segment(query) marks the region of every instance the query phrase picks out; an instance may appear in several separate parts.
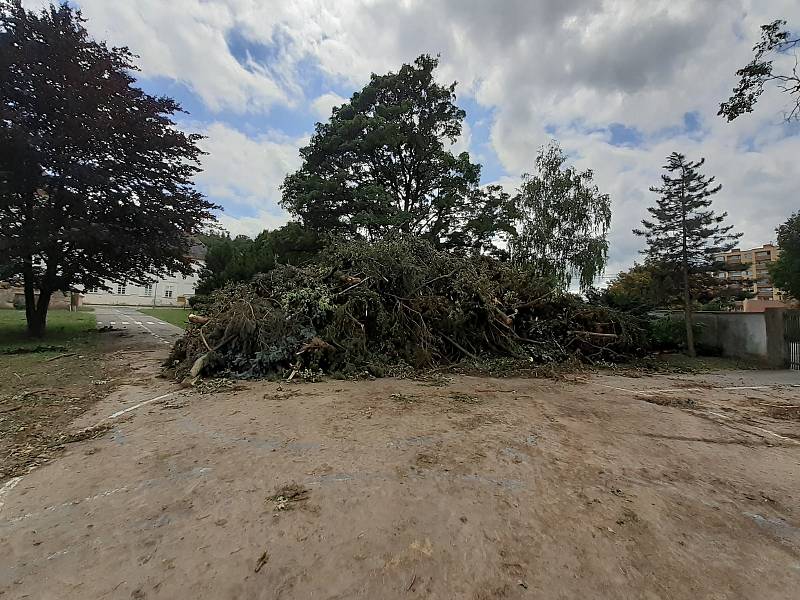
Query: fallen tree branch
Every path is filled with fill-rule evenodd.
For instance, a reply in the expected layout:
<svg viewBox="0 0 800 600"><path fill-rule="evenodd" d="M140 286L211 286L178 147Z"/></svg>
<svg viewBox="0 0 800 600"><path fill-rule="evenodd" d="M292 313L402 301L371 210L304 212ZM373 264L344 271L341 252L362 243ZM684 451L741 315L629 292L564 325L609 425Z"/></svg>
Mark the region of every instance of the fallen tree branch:
<svg viewBox="0 0 800 600"><path fill-rule="evenodd" d="M451 338L445 334L441 333L441 337L447 341L452 345L461 351L461 352L475 360L478 360L478 357L473 353L468 350Z"/></svg>

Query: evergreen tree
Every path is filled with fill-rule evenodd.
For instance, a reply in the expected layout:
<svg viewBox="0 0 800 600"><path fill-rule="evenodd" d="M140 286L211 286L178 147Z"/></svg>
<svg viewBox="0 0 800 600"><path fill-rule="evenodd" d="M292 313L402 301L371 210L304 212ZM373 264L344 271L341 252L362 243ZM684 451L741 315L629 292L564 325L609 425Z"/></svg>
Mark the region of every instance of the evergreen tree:
<svg viewBox="0 0 800 600"><path fill-rule="evenodd" d="M537 174L525 174L518 194L515 199L516 209L520 213L519 233L510 241L512 260L518 264L527 266L537 275L553 282L556 287L563 288L569 287L573 277L577 277L582 291L591 287L596 276L602 273L607 260L608 244L606 237L611 221L610 197L600 193L593 181L593 173L590 169L580 172L573 166L565 166L566 156L555 141L541 149L536 159Z"/></svg>
<svg viewBox="0 0 800 600"><path fill-rule="evenodd" d="M648 208L653 220L642 220L643 228L633 230L634 234L645 237L648 247L642 252L652 261L671 266L680 272L687 339L687 349L690 356L695 356L692 322L692 293L689 279L693 273L707 272L713 269L716 254L732 249L741 234L731 234L732 226L722 225L728 213L717 215L710 209L712 196L720 191L721 185L714 185L715 178L706 176L699 171L705 159L695 162L688 161L684 155L674 152L668 156L661 187L651 187L650 191L660 194L656 207Z"/></svg>
<svg viewBox="0 0 800 600"><path fill-rule="evenodd" d="M315 233L304 228L296 222L291 222L275 230L264 230L255 239L242 235L231 238L229 234L208 235L202 238L208 249L204 268L201 274L197 289L197 295L206 295L230 282L241 282L250 281L255 274L267 272L279 264L301 265L313 259L322 248L322 241Z"/></svg>

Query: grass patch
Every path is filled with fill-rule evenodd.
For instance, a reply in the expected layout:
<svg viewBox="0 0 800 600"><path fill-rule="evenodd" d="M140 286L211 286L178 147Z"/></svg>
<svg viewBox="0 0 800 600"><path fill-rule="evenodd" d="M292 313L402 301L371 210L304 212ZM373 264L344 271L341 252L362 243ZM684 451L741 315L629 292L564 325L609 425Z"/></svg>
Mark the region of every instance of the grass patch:
<svg viewBox="0 0 800 600"><path fill-rule="evenodd" d="M141 313L150 315L156 318L184 329L188 323L187 318L190 313L189 309L175 308L152 308L148 309L138 309Z"/></svg>
<svg viewBox="0 0 800 600"><path fill-rule="evenodd" d="M0 354L7 354L21 352L57 352L73 346L92 342L96 340L96 320L93 312L85 311L71 312L64 310L53 310L48 313L47 326L45 335L42 339L30 338L27 334L25 312L21 310L0 310Z"/></svg>

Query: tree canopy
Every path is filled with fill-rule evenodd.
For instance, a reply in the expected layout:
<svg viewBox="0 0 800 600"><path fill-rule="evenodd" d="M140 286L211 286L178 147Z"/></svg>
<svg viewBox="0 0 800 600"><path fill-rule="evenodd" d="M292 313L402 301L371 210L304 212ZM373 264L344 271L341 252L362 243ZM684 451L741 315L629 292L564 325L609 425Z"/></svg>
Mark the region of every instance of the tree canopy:
<svg viewBox="0 0 800 600"><path fill-rule="evenodd" d="M592 170L579 171L573 166L565 166L567 158L556 141L541 149L536 159L536 174L524 174L519 192L515 199L515 206L519 216L519 233L511 241L511 254L515 263L529 266L535 274L552 281L559 287L567 288L576 276L581 289L586 291L603 271L607 260L608 246L607 235L611 218L610 196L601 193L594 183Z"/></svg>
<svg viewBox="0 0 800 600"><path fill-rule="evenodd" d="M777 241L781 252L777 261L770 265L770 272L774 285L789 293L795 299L800 299L800 211L792 215L786 222L777 228Z"/></svg>
<svg viewBox="0 0 800 600"><path fill-rule="evenodd" d="M657 308L671 308L681 306L683 302L682 273L672 265L648 261L635 265L628 270L618 274L603 291L603 298L606 303L618 309L644 312ZM736 301L751 297L755 294L744 290L743 286L731 285L719 279L710 271L690 273L689 284L691 298L699 303L704 310L726 310L732 307ZM747 265L738 265L739 270ZM714 265L716 269L722 265Z"/></svg>
<svg viewBox="0 0 800 600"><path fill-rule="evenodd" d="M785 20L776 20L771 23L761 26L761 40L753 47L754 59L736 73L740 79L730 98L721 104L718 114L727 118L729 122L746 113L752 112L757 101L762 94L766 83L774 82L780 91L790 96L790 107L785 116L787 121L800 119L800 73L798 73L798 63L796 59L791 71L782 72L774 70L775 59L800 45L800 36L790 34Z"/></svg>
<svg viewBox="0 0 800 600"><path fill-rule="evenodd" d="M643 229L634 229L634 234L645 237L647 248L642 252L653 262L675 268L682 274L683 297L687 331L687 342L689 354L694 355L693 335L691 326L692 314L692 292L689 277L694 273L708 272L714 267L716 255L731 249L741 234L730 233L733 227L723 225L728 213L717 215L710 209L712 196L721 190L721 185L714 185L716 178L706 176L699 171L705 160L690 161L682 154L674 152L668 158L664 169L668 172L662 175L662 186L650 187L651 191L660 194L655 207L647 208L653 219L642 221Z"/></svg>
<svg viewBox="0 0 800 600"><path fill-rule="evenodd" d="M196 293L204 295L231 282L248 282L258 273L265 273L279 264L299 266L316 256L322 247L321 239L314 232L304 229L299 223L291 222L278 229L270 231L266 230L259 234L255 239L242 235L232 238L228 235L209 235L202 238L208 249L204 266Z"/></svg>
<svg viewBox="0 0 800 600"><path fill-rule="evenodd" d="M511 232L508 197L499 186L480 188L481 166L472 162L467 152L454 155L449 148L460 136L465 112L455 105L455 83L447 86L438 84L433 75L439 59L423 54L411 64L404 64L398 72L372 76L370 82L346 103L335 109L328 123L318 123L309 145L301 149L302 167L284 180L282 204L307 227L315 231L376 240L394 231L417 235L442 248L482 251L491 249L494 237L501 231Z"/></svg>
<svg viewBox="0 0 800 600"><path fill-rule="evenodd" d="M134 85L135 58L127 48L112 48L89 37L80 12L66 4L49 6L38 13L23 9L19 0L0 0L0 172L4 172L4 184L0 189L0 258L6 275L24 278L29 332L42 335L51 293L75 286L98 287L107 279L145 283L154 275L171 272L190 273L193 267L185 256L193 235L212 219L214 206L193 187L193 177L199 169L199 136L179 130L171 118L182 109L172 98L150 96Z"/></svg>

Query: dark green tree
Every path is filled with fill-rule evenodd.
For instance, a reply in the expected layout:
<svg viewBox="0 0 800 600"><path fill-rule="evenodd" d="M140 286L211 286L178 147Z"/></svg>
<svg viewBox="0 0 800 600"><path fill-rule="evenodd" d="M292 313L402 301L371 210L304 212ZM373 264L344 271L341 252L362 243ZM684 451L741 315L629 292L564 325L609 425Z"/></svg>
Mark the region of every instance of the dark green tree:
<svg viewBox="0 0 800 600"><path fill-rule="evenodd" d="M195 190L192 180L199 167L198 135L187 134L176 128L171 118L181 107L170 98L150 96L134 85L134 56L125 48L111 48L89 37L80 13L65 3L37 13L23 9L19 0L0 0L0 172L5 172L5 183L0 191L0 258L6 274L24 279L27 326L32 336L44 335L48 306L52 293L77 286L98 287L108 278L146 284L152 276L172 272L191 273L192 265L185 257L193 235L212 219L213 206Z"/></svg>
<svg viewBox="0 0 800 600"><path fill-rule="evenodd" d="M763 92L766 83L774 82L779 90L789 95L791 104L784 118L788 121L800 119L800 76L796 59L790 72L776 72L773 64L775 58L800 46L800 36L790 34L785 20L776 20L771 23L761 26L761 39L754 47L754 59L736 73L740 79L729 100L721 104L718 114L727 118L729 122L743 114L752 112L757 101Z"/></svg>
<svg viewBox="0 0 800 600"><path fill-rule="evenodd" d="M793 214L786 222L777 228L777 241L781 252L777 260L770 265L770 272L774 285L787 292L796 300L800 300L800 212Z"/></svg>
<svg viewBox="0 0 800 600"><path fill-rule="evenodd" d="M733 227L722 225L728 213L717 215L710 209L712 196L720 191L721 185L714 185L715 177L706 177L698 170L704 163L704 158L697 162L687 161L684 155L674 152L667 157L666 174L662 175L662 186L649 188L660 196L655 207L648 208L653 220L642 220L643 229L634 229L634 234L645 237L647 247L643 252L651 261L670 266L680 273L687 338L687 349L690 356L695 356L695 351L692 324L693 316L693 300L690 282L693 274L712 271L715 265L715 255L733 248L736 241L742 235L730 233Z"/></svg>
<svg viewBox="0 0 800 600"><path fill-rule="evenodd" d="M314 258L323 247L320 237L295 222L291 222L275 230L262 232L255 239L242 235L232 238L227 234L205 236L202 240L208 248L204 269L201 273L197 293L204 295L229 283L250 281L255 274L269 271L279 264L300 265Z"/></svg>
<svg viewBox="0 0 800 600"><path fill-rule="evenodd" d="M448 148L461 134L465 112L455 105L455 83L448 86L439 85L433 78L438 59L423 54L412 64L404 64L398 72L372 76L370 82L346 103L334 110L329 122L319 123L309 145L301 149L302 167L284 180L282 204L308 228L321 233L377 239L396 230L425 238L438 247L479 251L486 250L500 231L509 231L508 198L499 187L480 188L480 165L471 162L467 152L455 156Z"/></svg>
<svg viewBox="0 0 800 600"><path fill-rule="evenodd" d="M536 174L524 174L519 192L515 199L516 209L519 213L518 234L510 241L512 260L517 264L529 266L536 275L550 280L559 288L568 288L573 278L577 277L581 290L587 290L606 266L608 249L607 233L610 226L611 214L610 197L600 192L593 181L592 170L579 171L573 166L566 166L567 157L555 141L541 149L536 159Z"/></svg>
<svg viewBox="0 0 800 600"><path fill-rule="evenodd" d="M620 273L610 282L603 292L605 303L620 309L643 312L658 308L668 308L683 307L683 296L682 273L673 266L648 260L641 264L636 264L628 270ZM713 310L727 310L738 300L754 295L745 291L743 285L731 285L720 279L711 271L690 273L689 284L691 297L698 302L709 307L716 306ZM722 263L714 263L713 271L725 270L726 266ZM742 263L737 269L746 269L747 265ZM739 284L748 283L740 280ZM731 265L730 270L735 270Z"/></svg>

